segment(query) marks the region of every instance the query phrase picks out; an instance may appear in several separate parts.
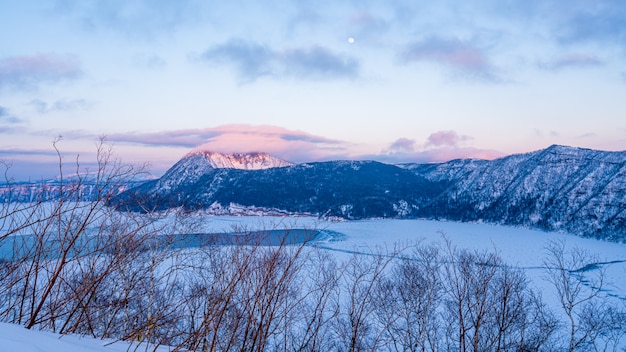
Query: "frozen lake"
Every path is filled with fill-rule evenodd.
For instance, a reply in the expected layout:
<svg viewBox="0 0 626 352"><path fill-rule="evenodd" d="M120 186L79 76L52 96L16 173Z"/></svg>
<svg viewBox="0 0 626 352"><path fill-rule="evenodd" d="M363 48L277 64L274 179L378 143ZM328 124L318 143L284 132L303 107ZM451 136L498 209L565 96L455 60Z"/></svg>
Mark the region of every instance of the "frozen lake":
<svg viewBox="0 0 626 352"><path fill-rule="evenodd" d="M444 245L446 237L456 248L498 253L508 265L524 269L528 277L536 287L543 291L545 285L543 263L547 253L546 246L552 241L565 241L567 249L577 247L585 250L597 258L596 267L606 269L605 286L607 295L626 301L626 245L575 236L570 234L484 224L466 223L426 220L405 220L385 219L329 222L310 217L236 216L206 216L203 222L206 230L213 232L227 232L235 228L242 228L251 231L285 229L315 229L325 235L316 237L315 246L343 255L356 252L365 254L373 253L382 248L391 251L395 247L402 247L418 243Z"/></svg>
<svg viewBox="0 0 626 352"><path fill-rule="evenodd" d="M212 216L198 214L195 219L201 226L195 227L191 233L180 233L164 240L168 242L165 248L190 248L208 245L259 245L298 244L306 241L310 245L335 253L339 257L356 253L367 255L382 251L391 251L417 244L443 246L447 238L457 249L497 252L509 266L524 269L532 283L542 291L545 285L543 262L546 255L546 246L552 241L564 241L568 248L578 247L584 249L597 259L591 269L603 268L606 272L605 283L606 295L626 301L626 245L622 244L583 238L568 234L486 224L465 223L425 220L404 220L384 219L353 221L324 221L314 217L298 216ZM14 252L14 241L29 241L28 234L4 240L0 245L0 259L10 259ZM48 253L48 258L55 258L55 253Z"/></svg>

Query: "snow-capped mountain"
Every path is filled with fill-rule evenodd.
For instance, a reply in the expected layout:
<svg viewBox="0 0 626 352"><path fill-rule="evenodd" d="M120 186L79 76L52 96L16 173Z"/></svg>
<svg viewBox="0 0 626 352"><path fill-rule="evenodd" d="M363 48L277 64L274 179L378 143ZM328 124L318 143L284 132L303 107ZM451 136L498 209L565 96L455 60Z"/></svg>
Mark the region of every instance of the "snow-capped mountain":
<svg viewBox="0 0 626 352"><path fill-rule="evenodd" d="M332 161L327 162L299 164L285 167L256 170L222 169L209 168L201 175L180 170L179 162L159 180L147 183L120 195L117 206L123 209L166 209L170 207L184 207L188 209L206 209L233 205L278 209L294 213L307 213L330 216L339 216L347 218L390 217L414 215L418 208L441 191L437 182L428 181L412 172L395 166L372 161Z"/></svg>
<svg viewBox="0 0 626 352"><path fill-rule="evenodd" d="M163 209L182 206L191 209L223 209L231 205L278 209L294 213L308 213L323 216L338 216L350 219L374 217L420 217L461 221L476 221L538 228L548 230L562 230L581 235L620 241L626 239L626 152L608 152L560 146L556 145L536 152L509 156L491 161L467 159L437 164L415 164L391 165L372 162L338 161L302 164L262 169L217 168L213 165L260 165L251 157L213 157L211 153L192 153L173 166L161 179L148 182L121 195L115 204L122 209L141 209L147 204L149 209ZM145 203L139 207L138 199Z"/></svg>
<svg viewBox="0 0 626 352"><path fill-rule="evenodd" d="M183 193L188 189L197 183L203 178L212 177L216 174L222 174L227 173L231 170L261 170L284 167L292 165L292 163L274 157L266 153L244 153L228 154L206 151L194 151L186 155L168 170L165 173L160 179L149 182L141 187L146 188L154 188L154 193L162 195L167 194L173 195L168 197L169 201L165 204L177 204L175 200L184 196Z"/></svg>
<svg viewBox="0 0 626 352"><path fill-rule="evenodd" d="M227 154L209 151L195 151L188 154L184 159L199 155L203 157L207 164L214 168L226 168L246 170L256 170L288 166L293 165L293 163L274 157L267 153L256 152L250 153L239 153Z"/></svg>

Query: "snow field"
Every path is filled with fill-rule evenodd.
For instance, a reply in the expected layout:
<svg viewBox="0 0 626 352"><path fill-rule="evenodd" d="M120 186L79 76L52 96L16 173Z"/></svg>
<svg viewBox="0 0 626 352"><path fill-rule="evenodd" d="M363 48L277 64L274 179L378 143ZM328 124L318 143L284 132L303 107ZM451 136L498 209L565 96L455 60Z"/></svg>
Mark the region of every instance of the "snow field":
<svg viewBox="0 0 626 352"><path fill-rule="evenodd" d="M550 241L565 241L567 248L583 248L596 257L606 270L605 293L607 299L626 301L626 256L625 245L577 237L569 234L548 232L483 224L473 224L424 220L389 220L385 219L341 222L322 221L313 217L231 216L201 216L197 219L198 229L213 233L218 232L229 232L234 229L259 230L305 228L329 231L332 235L311 245L333 254L339 263L356 253L373 253L380 249L390 251L397 247L404 247L416 244L444 246L446 238L458 249L495 252L509 265L524 270L533 287L542 293L544 301L558 313L557 301L551 286L544 279L543 261L546 255L546 247ZM56 335L51 333L27 330L18 326L0 323L0 352L23 351L48 351L52 352L65 351L124 351L137 347L124 342L105 341L70 335ZM158 270L167 270L168 262L175 266L177 259L194 262L201 251L188 248L170 261L163 262ZM157 351L168 351L167 347L161 346Z"/></svg>

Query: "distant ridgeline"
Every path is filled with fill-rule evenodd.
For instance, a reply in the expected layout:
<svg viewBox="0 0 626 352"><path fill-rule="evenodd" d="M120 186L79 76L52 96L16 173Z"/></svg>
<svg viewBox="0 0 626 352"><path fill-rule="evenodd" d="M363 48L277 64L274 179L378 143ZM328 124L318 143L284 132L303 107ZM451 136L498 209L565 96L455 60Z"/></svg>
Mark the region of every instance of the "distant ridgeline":
<svg viewBox="0 0 626 352"><path fill-rule="evenodd" d="M339 217L347 219L380 218L418 218L487 223L529 227L552 231L565 231L578 235L614 241L626 241L626 152L609 152L558 146L552 146L547 149L525 154L513 155L491 161L466 159L434 164L412 164L392 165L371 161L339 161L292 164L263 153L226 155L206 152L190 153L178 162L159 179L148 181L121 193L110 204L125 211L149 211L180 207L190 211L199 210L222 214L233 213L245 208L284 214L309 214L322 217Z"/></svg>
<svg viewBox="0 0 626 352"><path fill-rule="evenodd" d="M72 201L95 201L98 197L103 198L103 191L108 194L118 194L123 191L141 184L146 181L134 181L123 184L109 185L98 185L96 181L92 180L82 180L79 182L74 179L67 179L62 182L58 180L45 180L34 182L22 182L0 183L0 204L4 204L14 202L22 203L33 202L44 202L55 201L61 199Z"/></svg>

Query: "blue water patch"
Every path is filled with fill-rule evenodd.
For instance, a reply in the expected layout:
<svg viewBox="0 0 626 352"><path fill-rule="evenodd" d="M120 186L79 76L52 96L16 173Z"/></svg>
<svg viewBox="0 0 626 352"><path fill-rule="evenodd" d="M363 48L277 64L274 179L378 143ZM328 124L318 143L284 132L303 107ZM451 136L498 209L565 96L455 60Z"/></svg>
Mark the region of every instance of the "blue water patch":
<svg viewBox="0 0 626 352"><path fill-rule="evenodd" d="M171 248L193 248L216 245L274 246L302 244L318 240L322 231L307 229L291 229L287 230L271 230L249 231L239 233L235 232L223 233L205 233L183 234L174 235L172 238L162 238L163 244Z"/></svg>
<svg viewBox="0 0 626 352"><path fill-rule="evenodd" d="M273 230L262 230L239 232L215 233L199 233L152 236L144 241L138 246L134 246L134 250L161 250L191 248L197 248L207 246L231 246L235 245L250 246L267 246L296 245L307 244L322 241L337 241L345 237L342 233L328 230L302 229L277 229ZM11 261L23 258L31 259L35 252L43 256L39 259L47 260L59 258L64 251L66 244L63 240L46 239L42 241L34 235L24 235L7 237L0 242L0 260ZM115 251L120 250L120 244L124 244L124 239L120 237L90 236L81 236L72 246L65 256L69 258L79 256L90 255L98 247L100 252Z"/></svg>

